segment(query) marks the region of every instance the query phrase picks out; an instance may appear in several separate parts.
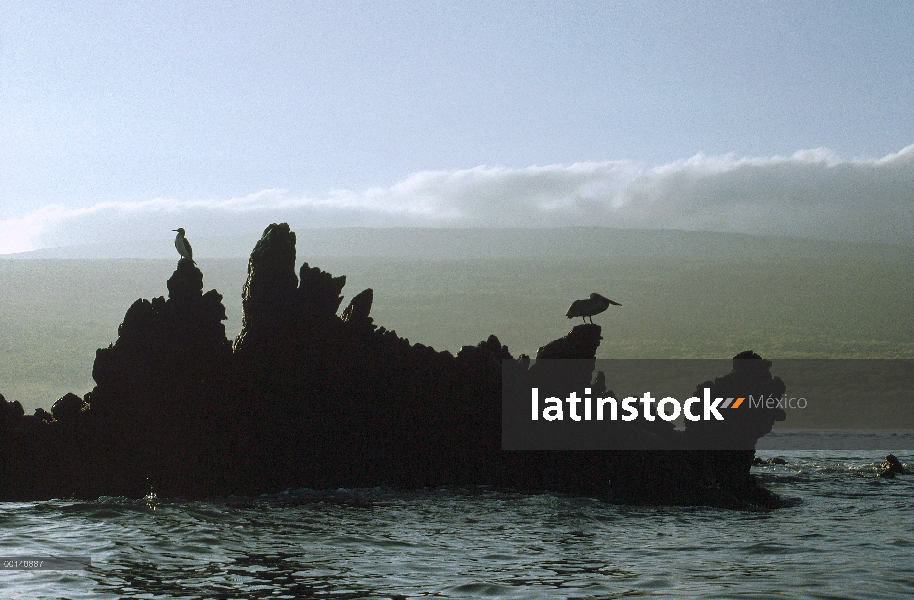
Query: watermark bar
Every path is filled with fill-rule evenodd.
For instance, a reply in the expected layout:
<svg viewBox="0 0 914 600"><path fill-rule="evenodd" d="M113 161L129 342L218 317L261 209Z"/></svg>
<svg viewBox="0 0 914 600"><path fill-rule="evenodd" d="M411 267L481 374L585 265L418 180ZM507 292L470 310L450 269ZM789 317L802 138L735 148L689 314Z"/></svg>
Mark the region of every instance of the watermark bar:
<svg viewBox="0 0 914 600"><path fill-rule="evenodd" d="M0 570L85 570L91 568L91 561L90 557L75 556L57 557L50 557L46 556L42 557L28 557L18 556L16 557L0 557Z"/></svg>
<svg viewBox="0 0 914 600"><path fill-rule="evenodd" d="M904 430L914 430L914 360L764 359L748 352L727 360L650 360L646 359L503 361L502 418L502 447L506 450L750 450L754 448L820 450L883 448L910 449L912 438Z"/></svg>

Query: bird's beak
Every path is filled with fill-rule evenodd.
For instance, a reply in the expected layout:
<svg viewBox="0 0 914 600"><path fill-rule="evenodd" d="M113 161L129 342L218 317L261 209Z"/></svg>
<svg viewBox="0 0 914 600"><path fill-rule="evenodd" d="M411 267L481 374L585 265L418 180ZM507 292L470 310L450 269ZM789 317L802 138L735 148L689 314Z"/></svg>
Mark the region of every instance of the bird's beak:
<svg viewBox="0 0 914 600"><path fill-rule="evenodd" d="M178 231L176 228L175 230L171 230L177 232Z"/></svg>

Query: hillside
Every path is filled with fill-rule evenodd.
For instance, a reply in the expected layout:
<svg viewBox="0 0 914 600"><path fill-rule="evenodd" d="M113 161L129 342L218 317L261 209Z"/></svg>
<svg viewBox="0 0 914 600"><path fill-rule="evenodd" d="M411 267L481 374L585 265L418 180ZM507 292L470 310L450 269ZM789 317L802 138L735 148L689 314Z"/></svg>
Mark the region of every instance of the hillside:
<svg viewBox="0 0 914 600"><path fill-rule="evenodd" d="M769 357L914 357L914 323L909 304L914 291L914 259L909 249L889 246L861 246L813 240L783 240L778 244L763 243L767 238L713 234L671 233L663 244L644 231L540 230L541 236L571 240L554 252L514 255L529 241L529 230L484 230L489 242L474 248L469 237L449 232L464 258L442 258L430 249L424 258L377 256L320 256L314 245L342 234L338 231L300 232L298 259L347 278L344 306L361 289L374 288L374 321L417 342L454 352L494 333L514 352L534 353L544 342L564 335L572 323L563 317L571 301L597 291L623 304L595 318L605 329L599 357L724 358L749 348ZM92 387L91 370L96 350L116 340L118 325L133 300L165 295L164 282L178 260L175 255L160 260L0 260L0 393L32 410L48 406L69 390L82 395ZM193 241L206 289L217 288L225 298L228 335L235 336L241 329L241 288L246 276L247 258L205 258L203 242ZM613 236L630 237L629 253L571 257L573 239L584 252L586 243ZM362 252L389 242L389 230L351 244ZM430 230L411 231L413 250ZM510 255L467 258L470 252ZM491 241L500 236L502 247Z"/></svg>

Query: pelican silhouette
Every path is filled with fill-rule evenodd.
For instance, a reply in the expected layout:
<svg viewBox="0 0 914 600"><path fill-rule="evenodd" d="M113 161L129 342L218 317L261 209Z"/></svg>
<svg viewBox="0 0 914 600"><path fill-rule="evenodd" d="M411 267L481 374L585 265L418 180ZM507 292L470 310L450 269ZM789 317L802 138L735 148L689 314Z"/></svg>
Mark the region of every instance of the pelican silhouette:
<svg viewBox="0 0 914 600"><path fill-rule="evenodd" d="M589 299L583 299L574 301L565 316L570 319L580 316L586 322L585 317L591 318L592 325L592 316L600 313L604 311L611 305L621 306L621 304L611 300L597 293L591 293Z"/></svg>

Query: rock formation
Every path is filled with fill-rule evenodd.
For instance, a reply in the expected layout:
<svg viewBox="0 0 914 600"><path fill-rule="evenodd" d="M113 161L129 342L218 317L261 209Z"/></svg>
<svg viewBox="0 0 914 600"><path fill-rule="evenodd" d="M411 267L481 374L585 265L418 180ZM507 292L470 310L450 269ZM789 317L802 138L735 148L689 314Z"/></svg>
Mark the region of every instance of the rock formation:
<svg viewBox="0 0 914 600"><path fill-rule="evenodd" d="M338 317L345 280L304 263L296 277L295 235L286 223L268 226L252 252L243 293L243 329L233 344L225 338L223 298L215 289L203 294L203 273L189 260L181 259L167 285L170 297L136 301L126 312L114 345L98 350L93 371L96 387L82 399L70 393L57 401L51 411L25 417L20 403L0 400L0 500L31 499L60 496L143 495L150 491L175 497L250 495L296 487L324 488L389 486L402 487L485 484L590 495L635 503L777 506L777 499L751 480L752 447L730 452L673 451L506 452L501 449L502 368L517 369L536 377L548 361L531 364L527 356L514 357L495 335L454 355L408 341L374 323L370 313L374 292L364 289ZM606 375L592 371L602 329L585 323L539 349L536 359L576 359L563 377L606 393ZM760 377L774 394L779 388L757 356L739 355L732 373L708 384L725 391L735 378ZM752 442L772 425L766 420L740 423L739 444Z"/></svg>

